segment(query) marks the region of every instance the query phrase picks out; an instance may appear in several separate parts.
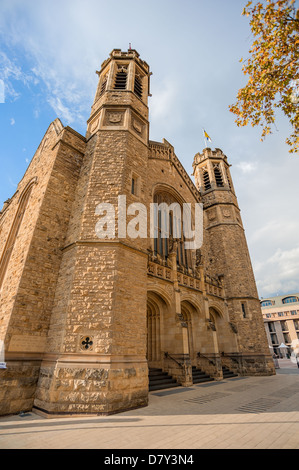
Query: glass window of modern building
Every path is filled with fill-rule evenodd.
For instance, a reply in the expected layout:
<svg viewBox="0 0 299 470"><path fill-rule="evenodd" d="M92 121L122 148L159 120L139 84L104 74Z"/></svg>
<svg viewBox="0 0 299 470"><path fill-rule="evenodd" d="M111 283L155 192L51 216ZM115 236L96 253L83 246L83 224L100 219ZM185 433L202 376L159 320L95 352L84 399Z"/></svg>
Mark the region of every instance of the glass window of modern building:
<svg viewBox="0 0 299 470"><path fill-rule="evenodd" d="M284 297L286 298L282 299L282 303L284 304L289 303L298 302L298 297L294 296L287 296L289 297Z"/></svg>
<svg viewBox="0 0 299 470"><path fill-rule="evenodd" d="M262 313L269 346L272 352L283 358L285 353L287 358L294 354L299 354L299 293L291 293L279 296L264 298L260 299ZM283 354L279 346L282 343L286 344L288 348Z"/></svg>

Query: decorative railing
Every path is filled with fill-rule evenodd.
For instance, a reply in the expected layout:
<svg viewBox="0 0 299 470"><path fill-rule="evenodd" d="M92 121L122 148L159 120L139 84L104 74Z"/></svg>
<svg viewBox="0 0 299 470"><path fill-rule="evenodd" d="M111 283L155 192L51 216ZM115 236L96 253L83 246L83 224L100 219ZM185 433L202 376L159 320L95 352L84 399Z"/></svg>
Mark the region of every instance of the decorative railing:
<svg viewBox="0 0 299 470"><path fill-rule="evenodd" d="M148 274L170 281L173 281L173 273L172 269L166 266L161 265L161 264L149 261L148 264Z"/></svg>
<svg viewBox="0 0 299 470"><path fill-rule="evenodd" d="M208 362L214 366L216 366L216 361L214 361L208 357L199 352L197 352L197 357L199 358L203 358L207 360Z"/></svg>
<svg viewBox="0 0 299 470"><path fill-rule="evenodd" d="M181 362L167 352L164 352L164 356L166 359L170 359L176 363L177 365L183 369L185 369L188 365L185 360L182 362ZM190 363L190 359L189 356L186 356L186 361Z"/></svg>
<svg viewBox="0 0 299 470"><path fill-rule="evenodd" d="M190 276L186 274L178 273L177 275L178 283L183 286L192 288L197 290L201 290L201 282L199 278Z"/></svg>
<svg viewBox="0 0 299 470"><path fill-rule="evenodd" d="M182 286L191 288L202 292L202 280L199 273L186 268L178 266L177 277L178 284ZM166 261L164 265L163 263L149 260L148 263L148 274L169 281L174 282L174 272L171 267L168 266ZM224 295L224 291L221 282L216 279L213 279L206 276L205 279L205 289L207 294L223 297Z"/></svg>
<svg viewBox="0 0 299 470"><path fill-rule="evenodd" d="M239 355L237 355L226 353L222 351L221 353L221 357L226 357L228 358L233 362L239 365L241 359Z"/></svg>
<svg viewBox="0 0 299 470"><path fill-rule="evenodd" d="M172 281L174 280L174 273L172 269L166 265L161 264L153 261L148 261L148 274L152 275L165 280ZM177 278L179 285L192 288L197 290L201 290L201 281L199 277L195 277L189 274L184 274L184 269L182 269L183 272L177 272Z"/></svg>
<svg viewBox="0 0 299 470"><path fill-rule="evenodd" d="M223 297L223 288L212 283L210 283L206 281L205 283L206 291L207 294L215 295L221 297Z"/></svg>
<svg viewBox="0 0 299 470"><path fill-rule="evenodd" d="M220 276L216 278L210 276L206 274L205 277L205 285L206 293L209 294L218 296L223 297L224 295L224 291L222 281L223 276Z"/></svg>

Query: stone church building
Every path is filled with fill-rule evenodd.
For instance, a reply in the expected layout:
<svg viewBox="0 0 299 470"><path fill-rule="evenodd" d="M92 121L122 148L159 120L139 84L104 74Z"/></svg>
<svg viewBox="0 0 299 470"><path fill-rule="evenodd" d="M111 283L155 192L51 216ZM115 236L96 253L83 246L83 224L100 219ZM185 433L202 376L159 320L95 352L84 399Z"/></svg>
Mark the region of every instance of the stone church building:
<svg viewBox="0 0 299 470"><path fill-rule="evenodd" d="M5 202L0 215L0 339L4 346L5 365L0 369L0 415L11 414L32 409L49 416L84 413L108 414L148 405L149 391L172 386L188 386L206 380L221 380L230 375L271 375L275 372L267 341L254 277L239 209L227 158L220 149L207 148L195 155L193 166L194 183L176 156L173 146L165 140L158 142L149 140L148 104L150 72L148 64L132 48L126 52L114 48L98 73L99 80L85 137L55 118L48 128L13 197ZM171 222L168 237L163 232L159 215L155 237L130 237L116 230L115 237L98 238L95 228L101 218L97 209L102 202L118 207L119 195L126 197L126 207L137 202L149 209L151 203L203 205L203 242L200 248L186 249L184 231L173 237ZM116 211L116 225L120 230L120 213Z"/></svg>

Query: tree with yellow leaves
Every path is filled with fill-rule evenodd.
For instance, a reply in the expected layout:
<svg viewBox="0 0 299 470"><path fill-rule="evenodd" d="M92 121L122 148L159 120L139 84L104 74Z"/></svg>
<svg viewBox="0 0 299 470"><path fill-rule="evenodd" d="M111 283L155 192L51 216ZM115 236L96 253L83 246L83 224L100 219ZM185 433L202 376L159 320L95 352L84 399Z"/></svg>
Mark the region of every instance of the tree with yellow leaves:
<svg viewBox="0 0 299 470"><path fill-rule="evenodd" d="M285 141L290 147L289 153L299 152L299 9L296 9L295 0L281 0L275 1L267 0L266 3L258 2L251 8L252 2L248 2L242 13L243 15L250 16L250 26L255 39L249 51L250 57L245 61L241 59L244 74L249 76L247 85L238 91L236 104L229 106L230 111L237 115L236 122L238 126L245 126L250 122L252 126L258 125L262 126L261 140L264 140L265 136L271 132L271 127L275 121L275 108L280 108L287 117L292 126L292 133Z"/></svg>

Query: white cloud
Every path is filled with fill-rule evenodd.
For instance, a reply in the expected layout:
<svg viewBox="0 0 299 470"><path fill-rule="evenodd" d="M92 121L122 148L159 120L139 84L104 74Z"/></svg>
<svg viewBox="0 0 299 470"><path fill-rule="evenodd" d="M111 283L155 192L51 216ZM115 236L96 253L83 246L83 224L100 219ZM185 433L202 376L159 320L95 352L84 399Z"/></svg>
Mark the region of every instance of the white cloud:
<svg viewBox="0 0 299 470"><path fill-rule="evenodd" d="M21 81L24 85L29 86L34 80L33 76L29 73L23 71L21 67L15 63L15 61L9 58L4 52L0 52L0 73L1 79L4 84L5 98L9 97L13 100L17 99L21 94L17 91L16 91L12 81Z"/></svg>
<svg viewBox="0 0 299 470"><path fill-rule="evenodd" d="M254 230L250 237L250 241L255 244L260 243L266 243L272 247L275 245L282 246L287 244L292 245L296 242L298 238L299 228L299 221L295 218L290 220L288 213L280 212L280 207L277 207L277 217L274 219L269 218L269 214L265 214L265 223L258 227ZM275 206L271 211L275 212Z"/></svg>
<svg viewBox="0 0 299 470"><path fill-rule="evenodd" d="M181 124L182 117L179 112L179 107L177 106L179 98L179 94L180 88L178 83L173 80L169 76L155 85L151 91L152 92L152 96L150 100L150 113L151 131L154 136L157 135L159 140L163 137L167 138L169 134L176 131Z"/></svg>
<svg viewBox="0 0 299 470"><path fill-rule="evenodd" d="M53 96L48 99L48 101L50 105L54 110L59 117L65 122L63 123L71 124L74 120L74 118L72 113L69 108L62 103L60 98L56 96L56 97Z"/></svg>
<svg viewBox="0 0 299 470"><path fill-rule="evenodd" d="M5 101L5 88L3 79L0 79L0 103L4 103Z"/></svg>
<svg viewBox="0 0 299 470"><path fill-rule="evenodd" d="M165 119L171 112L172 107L174 102L177 97L178 92L178 88L176 84L168 78L157 85L154 93L151 100L151 112L153 119Z"/></svg>
<svg viewBox="0 0 299 470"><path fill-rule="evenodd" d="M89 42L95 30L99 35L99 28L90 29L86 27L88 17L90 23L99 21L97 17L90 16L90 9L86 10L82 3L75 0L71 3L67 0L63 3L53 0L51 5L47 2L29 3L28 9L18 1L4 2L3 9L5 13L0 20L1 37L8 47L19 51L18 59L9 58L5 53L0 53L0 77L4 79L6 96L15 99L20 96L20 92L12 81L20 80L27 85L39 85L42 91L39 96L39 104L47 102L66 124L86 122L94 94L96 90L97 77L95 71L99 66L99 55L95 59L94 54L96 47L90 47ZM26 62L27 69L24 71L21 64ZM57 16L57 6L60 12ZM98 8L97 2L93 5ZM35 103L36 110L39 106ZM38 111L33 115L38 116Z"/></svg>
<svg viewBox="0 0 299 470"><path fill-rule="evenodd" d="M250 173L256 170L257 168L257 164L256 162L246 161L242 161L238 163L237 162L236 167L239 169L245 174Z"/></svg>
<svg viewBox="0 0 299 470"><path fill-rule="evenodd" d="M24 77L21 70L20 66L18 66L10 59L7 56L4 52L0 52L0 59L1 75L2 79L6 80L10 77L12 77L18 80L23 79Z"/></svg>
<svg viewBox="0 0 299 470"><path fill-rule="evenodd" d="M277 249L273 255L266 259L259 261L255 266L255 272L258 289L263 297L286 293L299 292L299 246L289 249Z"/></svg>
<svg viewBox="0 0 299 470"><path fill-rule="evenodd" d="M13 118L10 119L10 124L13 126L15 123L15 119Z"/></svg>
<svg viewBox="0 0 299 470"><path fill-rule="evenodd" d="M5 95L5 100L8 97L15 99L20 95L16 92L11 82L11 79L19 80L23 78L19 67L14 64L6 55L6 54L0 51L0 73L1 79L4 85L4 90L3 95Z"/></svg>

